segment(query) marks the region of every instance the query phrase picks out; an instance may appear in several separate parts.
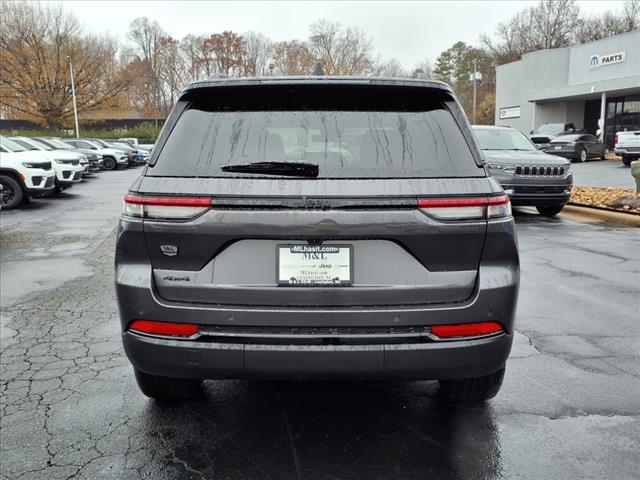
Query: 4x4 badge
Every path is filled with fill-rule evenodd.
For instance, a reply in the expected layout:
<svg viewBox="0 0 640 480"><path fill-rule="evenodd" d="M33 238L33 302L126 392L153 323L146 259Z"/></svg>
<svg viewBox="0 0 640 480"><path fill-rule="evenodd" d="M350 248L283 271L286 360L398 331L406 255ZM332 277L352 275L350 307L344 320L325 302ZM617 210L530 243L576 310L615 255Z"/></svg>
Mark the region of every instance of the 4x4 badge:
<svg viewBox="0 0 640 480"><path fill-rule="evenodd" d="M178 247L174 245L161 245L160 248L163 254L167 256L176 256L178 253Z"/></svg>

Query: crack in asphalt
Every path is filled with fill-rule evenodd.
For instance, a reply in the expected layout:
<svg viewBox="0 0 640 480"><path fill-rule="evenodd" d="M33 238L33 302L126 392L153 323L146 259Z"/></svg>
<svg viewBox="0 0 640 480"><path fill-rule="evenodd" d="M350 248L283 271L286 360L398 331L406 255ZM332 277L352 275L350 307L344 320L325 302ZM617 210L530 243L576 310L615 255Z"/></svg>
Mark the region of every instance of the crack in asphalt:
<svg viewBox="0 0 640 480"><path fill-rule="evenodd" d="M282 416L288 439L291 453L296 475L296 477L298 480L303 478L300 466L300 462L295 440L289 419L287 413L282 405L282 401L280 395L276 395L276 399L280 405L279 409Z"/></svg>

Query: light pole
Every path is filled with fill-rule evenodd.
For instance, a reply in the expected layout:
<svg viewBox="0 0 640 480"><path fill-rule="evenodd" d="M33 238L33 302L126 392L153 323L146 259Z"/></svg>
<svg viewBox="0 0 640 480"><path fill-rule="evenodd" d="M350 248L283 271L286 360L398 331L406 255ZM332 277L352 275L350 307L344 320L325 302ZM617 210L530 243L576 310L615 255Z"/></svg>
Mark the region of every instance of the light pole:
<svg viewBox="0 0 640 480"><path fill-rule="evenodd" d="M71 58L69 55L70 74L71 78L72 97L74 113L76 138L79 138L79 127L77 111L74 80L73 68Z"/></svg>

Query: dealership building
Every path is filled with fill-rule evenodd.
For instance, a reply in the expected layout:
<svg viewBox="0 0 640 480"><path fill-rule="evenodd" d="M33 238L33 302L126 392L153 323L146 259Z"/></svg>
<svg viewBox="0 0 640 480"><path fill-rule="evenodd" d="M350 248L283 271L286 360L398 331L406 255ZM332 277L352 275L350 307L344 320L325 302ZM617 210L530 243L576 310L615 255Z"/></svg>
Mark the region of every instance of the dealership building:
<svg viewBox="0 0 640 480"><path fill-rule="evenodd" d="M573 123L577 129L583 129L592 134L597 134L600 118L604 123L604 139L609 145L613 144L615 132L626 130L640 130L640 30L573 47L536 51L523 55L521 60L499 66L496 70L496 101L495 124L517 128L527 133L547 123Z"/></svg>

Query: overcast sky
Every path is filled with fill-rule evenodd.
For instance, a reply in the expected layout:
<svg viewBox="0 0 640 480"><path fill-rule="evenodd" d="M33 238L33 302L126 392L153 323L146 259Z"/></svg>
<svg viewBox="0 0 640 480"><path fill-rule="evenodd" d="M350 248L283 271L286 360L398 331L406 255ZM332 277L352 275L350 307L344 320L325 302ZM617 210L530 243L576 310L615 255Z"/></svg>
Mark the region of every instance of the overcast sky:
<svg viewBox="0 0 640 480"><path fill-rule="evenodd" d="M180 39L189 33L208 34L231 30L240 33L251 30L261 32L276 41L307 38L309 24L321 18L364 29L371 37L376 51L386 60L396 57L406 68L412 68L426 58L433 62L438 55L458 40L474 45L482 33L493 34L498 23L509 19L518 11L538 2L524 1L312 1L237 1L233 2L193 1L63 1L64 8L73 12L89 31L109 33L125 41L129 24L134 18L142 16L158 21L162 28L175 38ZM588 14L622 9L623 1L578 1L581 10Z"/></svg>

